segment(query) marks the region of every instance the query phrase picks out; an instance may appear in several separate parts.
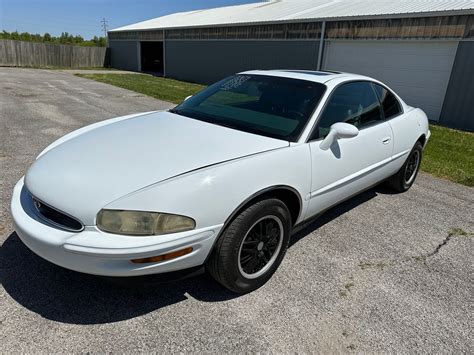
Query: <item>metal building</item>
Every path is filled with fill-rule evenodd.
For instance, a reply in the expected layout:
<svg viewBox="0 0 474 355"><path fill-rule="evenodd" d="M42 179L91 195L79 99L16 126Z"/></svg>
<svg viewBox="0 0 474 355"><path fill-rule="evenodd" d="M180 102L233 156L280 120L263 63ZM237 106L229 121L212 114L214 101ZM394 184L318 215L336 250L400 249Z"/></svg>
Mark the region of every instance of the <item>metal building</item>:
<svg viewBox="0 0 474 355"><path fill-rule="evenodd" d="M237 72L250 69L321 69L351 72L372 76L388 84L410 104L424 109L430 119L446 126L474 131L474 111L471 106L474 101L474 0L277 0L205 10L177 13L108 31L112 67L137 71L161 73L165 76L182 80L207 84Z"/></svg>

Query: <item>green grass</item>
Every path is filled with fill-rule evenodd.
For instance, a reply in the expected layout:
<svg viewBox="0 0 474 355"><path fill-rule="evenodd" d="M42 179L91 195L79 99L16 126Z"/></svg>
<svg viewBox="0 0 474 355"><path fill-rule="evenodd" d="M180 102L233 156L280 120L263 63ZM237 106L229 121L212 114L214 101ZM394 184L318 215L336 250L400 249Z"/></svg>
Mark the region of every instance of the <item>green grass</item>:
<svg viewBox="0 0 474 355"><path fill-rule="evenodd" d="M469 186L474 186L474 134L437 126L431 124L430 128L432 135L426 148L424 154L421 170L430 174Z"/></svg>
<svg viewBox="0 0 474 355"><path fill-rule="evenodd" d="M459 183L469 186L474 186L474 134L472 133L458 131L438 126L430 125L432 135L424 154L423 162L421 168L424 172ZM201 85L183 82L175 80L140 74L75 74L78 76L95 80L144 94L158 99L175 103L180 103L188 96L194 94L205 87ZM237 97L229 97L229 100L239 99Z"/></svg>
<svg viewBox="0 0 474 355"><path fill-rule="evenodd" d="M112 71L117 71L119 70L114 68L108 67L84 67L70 68L72 67L65 68L61 68L55 67L55 69L57 68L61 70L98 70L102 70L114 72Z"/></svg>
<svg viewBox="0 0 474 355"><path fill-rule="evenodd" d="M75 74L78 76L85 78L91 79L123 88L147 95L158 99L175 103L181 103L187 96L192 95L204 88L205 86L164 78L141 74Z"/></svg>

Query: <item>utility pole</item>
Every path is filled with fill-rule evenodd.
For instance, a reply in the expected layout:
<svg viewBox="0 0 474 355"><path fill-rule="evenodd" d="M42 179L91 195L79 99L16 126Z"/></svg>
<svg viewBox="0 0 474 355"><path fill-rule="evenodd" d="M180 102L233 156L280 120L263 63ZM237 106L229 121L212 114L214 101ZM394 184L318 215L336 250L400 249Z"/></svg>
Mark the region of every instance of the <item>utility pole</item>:
<svg viewBox="0 0 474 355"><path fill-rule="evenodd" d="M108 22L105 18L104 16L103 19L101 21L101 26L102 30L104 33L104 37L107 38L108 26Z"/></svg>

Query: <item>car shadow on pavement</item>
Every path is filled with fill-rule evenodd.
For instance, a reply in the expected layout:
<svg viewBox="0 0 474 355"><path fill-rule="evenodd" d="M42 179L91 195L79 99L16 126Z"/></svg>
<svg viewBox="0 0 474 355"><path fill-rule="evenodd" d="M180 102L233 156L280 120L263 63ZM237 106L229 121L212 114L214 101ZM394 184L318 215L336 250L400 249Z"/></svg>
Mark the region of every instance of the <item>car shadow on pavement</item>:
<svg viewBox="0 0 474 355"><path fill-rule="evenodd" d="M133 287L125 287L121 284L113 283L106 279L94 276L71 271L52 264L35 255L21 241L13 231L0 248L0 282L8 294L21 305L45 318L59 322L75 324L98 324L114 322L130 319L185 300L190 297L205 302L217 302L229 300L238 296L220 286L206 274L174 282L153 284L148 282L143 284L133 283ZM302 229L294 234L290 243L290 248L304 237L320 227L359 205L377 196L377 190L369 190L328 211L318 218L310 222Z"/></svg>
<svg viewBox="0 0 474 355"><path fill-rule="evenodd" d="M154 284L148 282L141 285L134 283L132 287L112 282L103 278L71 271L55 265L37 256L26 247L15 233L11 233L0 249L0 282L8 294L21 305L45 318L65 323L80 324L97 324L115 322L130 319L173 304L186 300L189 296L205 302L217 302L231 299L238 296L223 288L215 282L206 274L174 282Z"/></svg>
<svg viewBox="0 0 474 355"><path fill-rule="evenodd" d="M378 186L361 193L338 205L326 211L320 215L307 221L301 228L297 228L291 238L289 245L290 248L303 238L321 227L342 215L360 205L374 198L379 194L393 194L390 190L382 186Z"/></svg>

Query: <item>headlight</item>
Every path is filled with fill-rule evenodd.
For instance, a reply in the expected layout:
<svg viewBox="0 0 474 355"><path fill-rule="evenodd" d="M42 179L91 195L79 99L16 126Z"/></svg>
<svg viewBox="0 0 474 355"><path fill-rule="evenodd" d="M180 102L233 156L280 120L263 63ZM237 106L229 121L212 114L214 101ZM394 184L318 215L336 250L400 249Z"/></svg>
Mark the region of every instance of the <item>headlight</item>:
<svg viewBox="0 0 474 355"><path fill-rule="evenodd" d="M97 216L97 227L103 231L116 234L136 236L147 236L158 235L181 232L191 230L195 228L195 221L191 218L185 216L162 213L154 212L130 211L116 210L108 210L104 209L99 212Z"/></svg>

